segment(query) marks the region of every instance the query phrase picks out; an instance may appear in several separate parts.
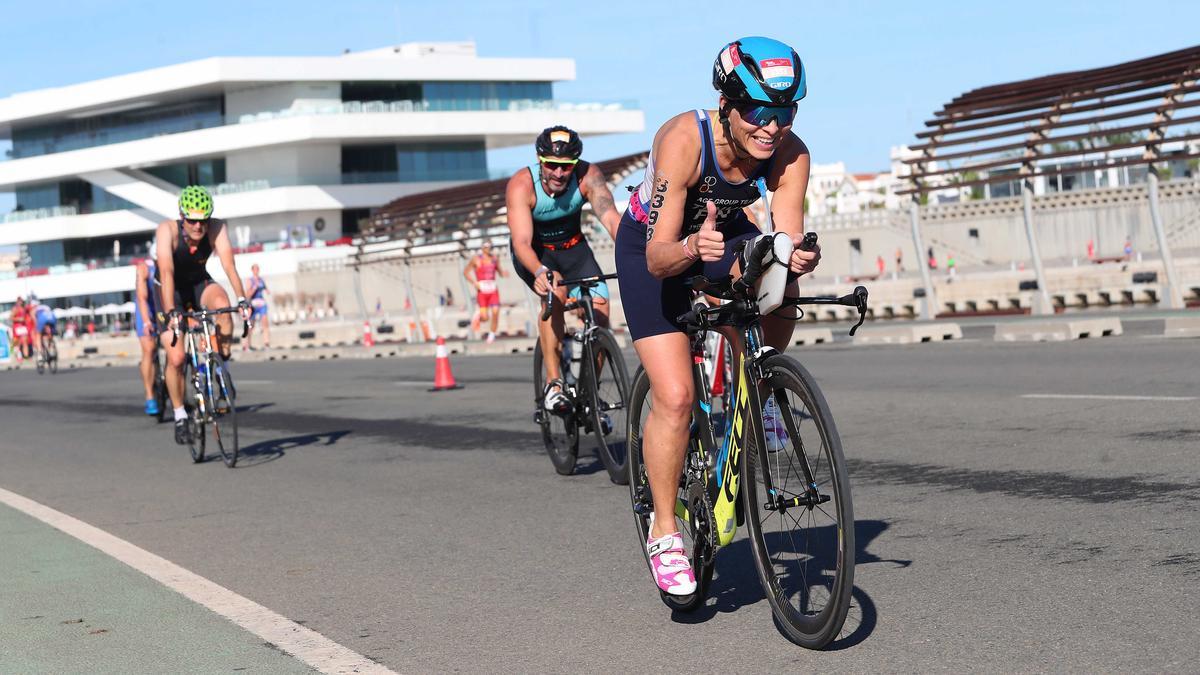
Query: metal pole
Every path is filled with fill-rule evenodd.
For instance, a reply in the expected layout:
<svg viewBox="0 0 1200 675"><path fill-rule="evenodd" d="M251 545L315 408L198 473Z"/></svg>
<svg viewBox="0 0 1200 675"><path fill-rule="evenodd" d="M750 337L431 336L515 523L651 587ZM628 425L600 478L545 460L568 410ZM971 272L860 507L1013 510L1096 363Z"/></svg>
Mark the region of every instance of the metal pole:
<svg viewBox="0 0 1200 675"><path fill-rule="evenodd" d="M365 301L362 285L361 274L361 267L357 262L354 266L354 287L360 311L364 322L369 321L370 319Z"/></svg>
<svg viewBox="0 0 1200 675"><path fill-rule="evenodd" d="M1185 307L1172 258L1163 226L1158 199L1158 178L1155 167L1152 163L1148 168L1148 193L1151 217L1156 237L1165 269L1167 281L1167 295L1161 302L1165 303L1170 309L1181 309Z"/></svg>
<svg viewBox="0 0 1200 675"><path fill-rule="evenodd" d="M1033 190L1032 179L1027 177L1023 180L1022 189L1024 223L1029 247L1035 270L1039 299L1032 311L1033 314L1052 314L1053 310L1048 292L1043 266L1033 227L1032 204Z"/></svg>
<svg viewBox="0 0 1200 675"><path fill-rule="evenodd" d="M407 290L411 312L411 319L415 325L414 338L414 342L424 342L422 326L422 322L415 296L411 266L411 258L406 258L404 265Z"/></svg>
<svg viewBox="0 0 1200 675"><path fill-rule="evenodd" d="M919 193L914 193L910 206L910 219L914 244L916 251L916 260L922 276L922 281L925 294L924 301L921 306L920 317L925 320L932 320L935 315L934 308L937 307L930 273L920 230L919 207Z"/></svg>

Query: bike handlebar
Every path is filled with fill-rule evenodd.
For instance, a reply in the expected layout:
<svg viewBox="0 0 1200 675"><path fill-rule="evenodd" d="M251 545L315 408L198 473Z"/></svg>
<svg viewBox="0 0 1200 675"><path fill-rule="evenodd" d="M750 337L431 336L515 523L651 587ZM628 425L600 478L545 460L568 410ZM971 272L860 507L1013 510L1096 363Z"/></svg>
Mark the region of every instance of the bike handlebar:
<svg viewBox="0 0 1200 675"><path fill-rule="evenodd" d="M218 315L225 314L240 313L241 309L238 305L224 308L212 310L205 310L182 312L175 311L181 321L186 320L211 321L211 317ZM177 343L180 332L177 325L171 327L173 335L170 347L174 347ZM241 338L244 339L248 336L252 321L248 319L243 322L243 330Z"/></svg>
<svg viewBox="0 0 1200 675"><path fill-rule="evenodd" d="M614 273L596 275L567 280L561 280L555 283L552 272L546 271L547 282L552 289L556 286L565 288L578 287L593 287L605 281L618 279L618 275ZM547 320L552 312L554 295L552 290L543 296L543 309L541 315L541 321Z"/></svg>

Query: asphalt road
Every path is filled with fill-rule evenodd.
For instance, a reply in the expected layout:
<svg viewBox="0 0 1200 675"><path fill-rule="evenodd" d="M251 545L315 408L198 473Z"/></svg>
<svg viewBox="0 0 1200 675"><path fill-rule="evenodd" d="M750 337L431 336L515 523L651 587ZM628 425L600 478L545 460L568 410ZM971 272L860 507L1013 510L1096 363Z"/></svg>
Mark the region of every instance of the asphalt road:
<svg viewBox="0 0 1200 675"><path fill-rule="evenodd" d="M1193 671L1200 660L1196 607L1200 606L1200 400L1033 398L1028 395L1200 397L1200 342L1133 335L1065 344L999 344L983 341L891 347L822 346L795 352L817 377L834 411L850 462L858 540L855 604L844 634L827 652L811 652L788 643L774 627L743 537L720 553L709 605L691 615L672 615L658 599L636 541L625 488L611 485L599 463L588 458L573 477L556 476L532 424L529 356L455 358L454 371L464 390L429 394L433 363L415 359L236 364L244 462L232 471L216 460L195 466L163 427L139 417L140 393L132 368L81 369L43 378L28 370L0 373L0 486L77 517L208 578L400 672L814 670L848 672L907 671ZM268 659L252 670L291 669Z"/></svg>

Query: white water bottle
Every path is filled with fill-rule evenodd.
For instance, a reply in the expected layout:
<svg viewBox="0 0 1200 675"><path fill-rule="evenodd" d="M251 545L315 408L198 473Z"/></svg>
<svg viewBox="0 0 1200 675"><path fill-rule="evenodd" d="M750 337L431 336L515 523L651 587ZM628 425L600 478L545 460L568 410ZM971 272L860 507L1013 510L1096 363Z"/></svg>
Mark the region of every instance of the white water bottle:
<svg viewBox="0 0 1200 675"><path fill-rule="evenodd" d="M770 237L774 239L772 248L763 261L763 271L755 286L759 315L766 315L778 308L782 303L787 283L788 264L793 250L792 239L785 233L778 233L758 235L748 246L753 247L761 238Z"/></svg>

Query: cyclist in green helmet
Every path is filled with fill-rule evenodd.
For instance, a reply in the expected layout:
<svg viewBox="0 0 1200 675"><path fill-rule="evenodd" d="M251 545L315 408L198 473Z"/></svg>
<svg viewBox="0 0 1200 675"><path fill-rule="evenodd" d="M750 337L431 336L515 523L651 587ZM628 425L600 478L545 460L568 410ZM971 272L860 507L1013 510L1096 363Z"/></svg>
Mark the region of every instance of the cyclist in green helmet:
<svg viewBox="0 0 1200 675"><path fill-rule="evenodd" d="M156 277L160 283L163 309L169 318L169 328L180 329L180 312L201 309L220 309L229 307L231 303L226 291L212 279L206 268L209 257L216 253L230 285L236 293L243 320L248 320L250 311L242 281L235 265L233 248L230 241L226 221L212 217L214 205L211 194L204 187L192 185L184 188L179 199L180 217L176 220L166 220L159 224L156 239L157 261ZM174 413L176 442L184 445L190 441L183 396L184 383L182 372L185 357L183 340L171 345L173 331L165 330L159 337L167 355L166 382ZM223 358L229 358L233 323L229 314L217 316L217 349Z"/></svg>

